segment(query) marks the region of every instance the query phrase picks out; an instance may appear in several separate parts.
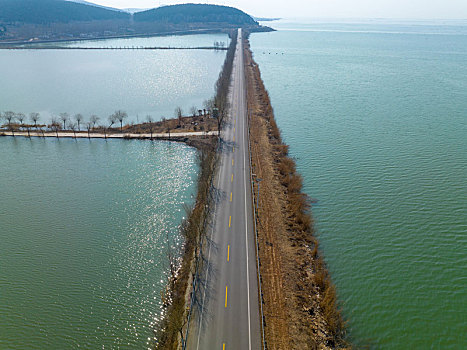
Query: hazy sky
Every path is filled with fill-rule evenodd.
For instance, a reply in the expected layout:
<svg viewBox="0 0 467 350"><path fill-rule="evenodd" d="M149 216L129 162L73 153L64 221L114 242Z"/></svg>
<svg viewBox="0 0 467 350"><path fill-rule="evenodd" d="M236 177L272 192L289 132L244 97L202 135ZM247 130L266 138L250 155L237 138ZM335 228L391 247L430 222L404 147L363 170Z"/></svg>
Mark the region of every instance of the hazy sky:
<svg viewBox="0 0 467 350"><path fill-rule="evenodd" d="M120 8L149 8L172 4L191 2L197 2L227 5L237 7L254 16L283 17L316 17L339 18L397 18L420 19L467 19L467 0L220 0L216 1L212 0L199 1L193 0L99 0L88 0L102 5Z"/></svg>

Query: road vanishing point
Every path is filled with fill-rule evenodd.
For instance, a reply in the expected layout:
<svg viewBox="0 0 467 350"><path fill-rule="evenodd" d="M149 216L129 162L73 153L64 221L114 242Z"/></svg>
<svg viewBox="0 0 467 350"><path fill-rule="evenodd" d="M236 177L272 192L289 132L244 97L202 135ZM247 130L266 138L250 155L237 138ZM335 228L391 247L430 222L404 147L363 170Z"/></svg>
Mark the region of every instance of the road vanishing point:
<svg viewBox="0 0 467 350"><path fill-rule="evenodd" d="M251 191L246 98L242 32L239 28L237 46L233 66L229 117L225 124L222 135L219 170L214 184L218 196L213 215L211 229L208 233L207 266L200 276L205 284L200 293L199 310L192 319L187 342L187 349L202 350L242 350L261 349L261 337L256 254Z"/></svg>

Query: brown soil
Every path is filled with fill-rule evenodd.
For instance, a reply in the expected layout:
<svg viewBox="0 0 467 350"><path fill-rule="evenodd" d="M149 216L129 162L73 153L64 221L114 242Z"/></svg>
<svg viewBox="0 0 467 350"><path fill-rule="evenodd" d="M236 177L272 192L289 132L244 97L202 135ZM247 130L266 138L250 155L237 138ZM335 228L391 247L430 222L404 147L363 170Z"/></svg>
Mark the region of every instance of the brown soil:
<svg viewBox="0 0 467 350"><path fill-rule="evenodd" d="M149 123L149 122L139 124L123 126L123 133L150 133L152 128L152 133L168 133L166 132L175 133L209 131L217 131L218 127L217 119L209 117L209 114L201 116L187 116L180 118L168 119L161 121ZM119 127L114 127L112 130L116 132L120 132Z"/></svg>
<svg viewBox="0 0 467 350"><path fill-rule="evenodd" d="M282 143L280 132L275 122L268 94L262 81L258 65L253 60L247 39L245 45L245 67L247 79L248 106L250 114L250 141L252 156L252 171L261 180L260 185L258 223L259 254L265 317L265 337L268 349L316 349L349 348L344 339L345 326L337 307L336 294L325 265L319 254L317 241L313 236L312 221L307 197L302 192L302 178L296 171L294 162L288 155L288 146Z"/></svg>
<svg viewBox="0 0 467 350"><path fill-rule="evenodd" d="M152 130L153 133L166 133L170 132L172 134L189 132L218 131L218 123L217 119L211 117L208 112L204 113L200 116L184 116L179 119L177 118L166 119L159 121L136 124L124 125L121 131L118 121L112 128L107 129L106 133L145 133L149 134ZM16 123L0 125L0 128L17 131L24 131L28 129L34 131L38 128L47 130L48 129L52 129L52 125L38 124L37 128L31 124L25 124L21 125ZM96 126L89 131L93 132L104 132L104 126ZM85 128L85 122L82 122L81 126L81 130L76 132L84 133L88 131ZM64 131L61 122L58 126L58 131Z"/></svg>

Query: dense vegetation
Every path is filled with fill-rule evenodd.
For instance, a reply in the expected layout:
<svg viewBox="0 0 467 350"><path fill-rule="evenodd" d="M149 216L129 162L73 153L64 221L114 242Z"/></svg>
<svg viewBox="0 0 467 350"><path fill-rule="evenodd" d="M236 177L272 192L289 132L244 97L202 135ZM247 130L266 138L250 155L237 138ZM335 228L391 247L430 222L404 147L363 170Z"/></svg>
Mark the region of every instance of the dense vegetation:
<svg viewBox="0 0 467 350"><path fill-rule="evenodd" d="M247 28L251 31L270 31L270 28L261 26L249 15L235 8L224 6L196 4L187 4L168 6L164 6L132 15L115 9L102 7L84 2L79 3L63 0L0 0L0 40L10 44L17 42L57 41L75 39L95 39L109 37L122 37L148 35L186 34L214 32L228 32L233 28L241 27Z"/></svg>
<svg viewBox="0 0 467 350"><path fill-rule="evenodd" d="M137 13L134 16L135 21L166 21L172 23L196 23L200 22L207 23L228 23L234 25L258 25L258 23L250 16L242 11L232 7L202 4L184 4L182 5L177 5L165 6Z"/></svg>
<svg viewBox="0 0 467 350"><path fill-rule="evenodd" d="M20 23L37 24L60 23L67 23L75 21L117 20L129 19L130 15L126 13L118 11L114 11L94 6L90 6L82 4L61 0L0 0L0 21L7 23Z"/></svg>

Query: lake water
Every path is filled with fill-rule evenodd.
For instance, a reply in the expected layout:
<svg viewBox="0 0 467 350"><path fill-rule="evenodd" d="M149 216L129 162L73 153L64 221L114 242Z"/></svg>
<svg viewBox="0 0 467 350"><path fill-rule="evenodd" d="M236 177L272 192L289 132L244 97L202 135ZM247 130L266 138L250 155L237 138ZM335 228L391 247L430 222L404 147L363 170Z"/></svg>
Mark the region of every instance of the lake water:
<svg viewBox="0 0 467 350"><path fill-rule="evenodd" d="M303 23L281 21L268 24L280 29L277 33L252 34L251 45L270 94L278 123L303 176L306 194L318 201L312 208L321 247L336 285L345 316L349 321L350 338L355 344L376 349L463 349L467 348L467 120L467 21L423 23L378 21L340 23L319 21Z"/></svg>
<svg viewBox="0 0 467 350"><path fill-rule="evenodd" d="M196 151L186 145L166 142L106 140L35 139L2 137L0 144L0 349L140 349L151 348L153 335L152 328L161 314L161 293L167 284L168 252L177 255L181 242L179 227L185 214L183 206L194 202L197 172Z"/></svg>
<svg viewBox="0 0 467 350"><path fill-rule="evenodd" d="M99 115L101 122L107 123L107 117L118 109L125 110L129 115L128 122L144 122L147 115L151 115L157 120L163 117L172 118L176 107L180 106L187 115L192 106L202 109L204 100L211 98L214 94L214 86L225 58L225 51L193 50L82 50L0 50L0 108L2 112L10 110L27 114L34 112L41 113L43 121L49 121L51 116L64 112L71 114L81 113L87 118L93 114ZM227 35L200 35L122 39L116 39L62 43L60 45L95 47L105 47L176 46L181 47L212 46L215 41L229 42Z"/></svg>

